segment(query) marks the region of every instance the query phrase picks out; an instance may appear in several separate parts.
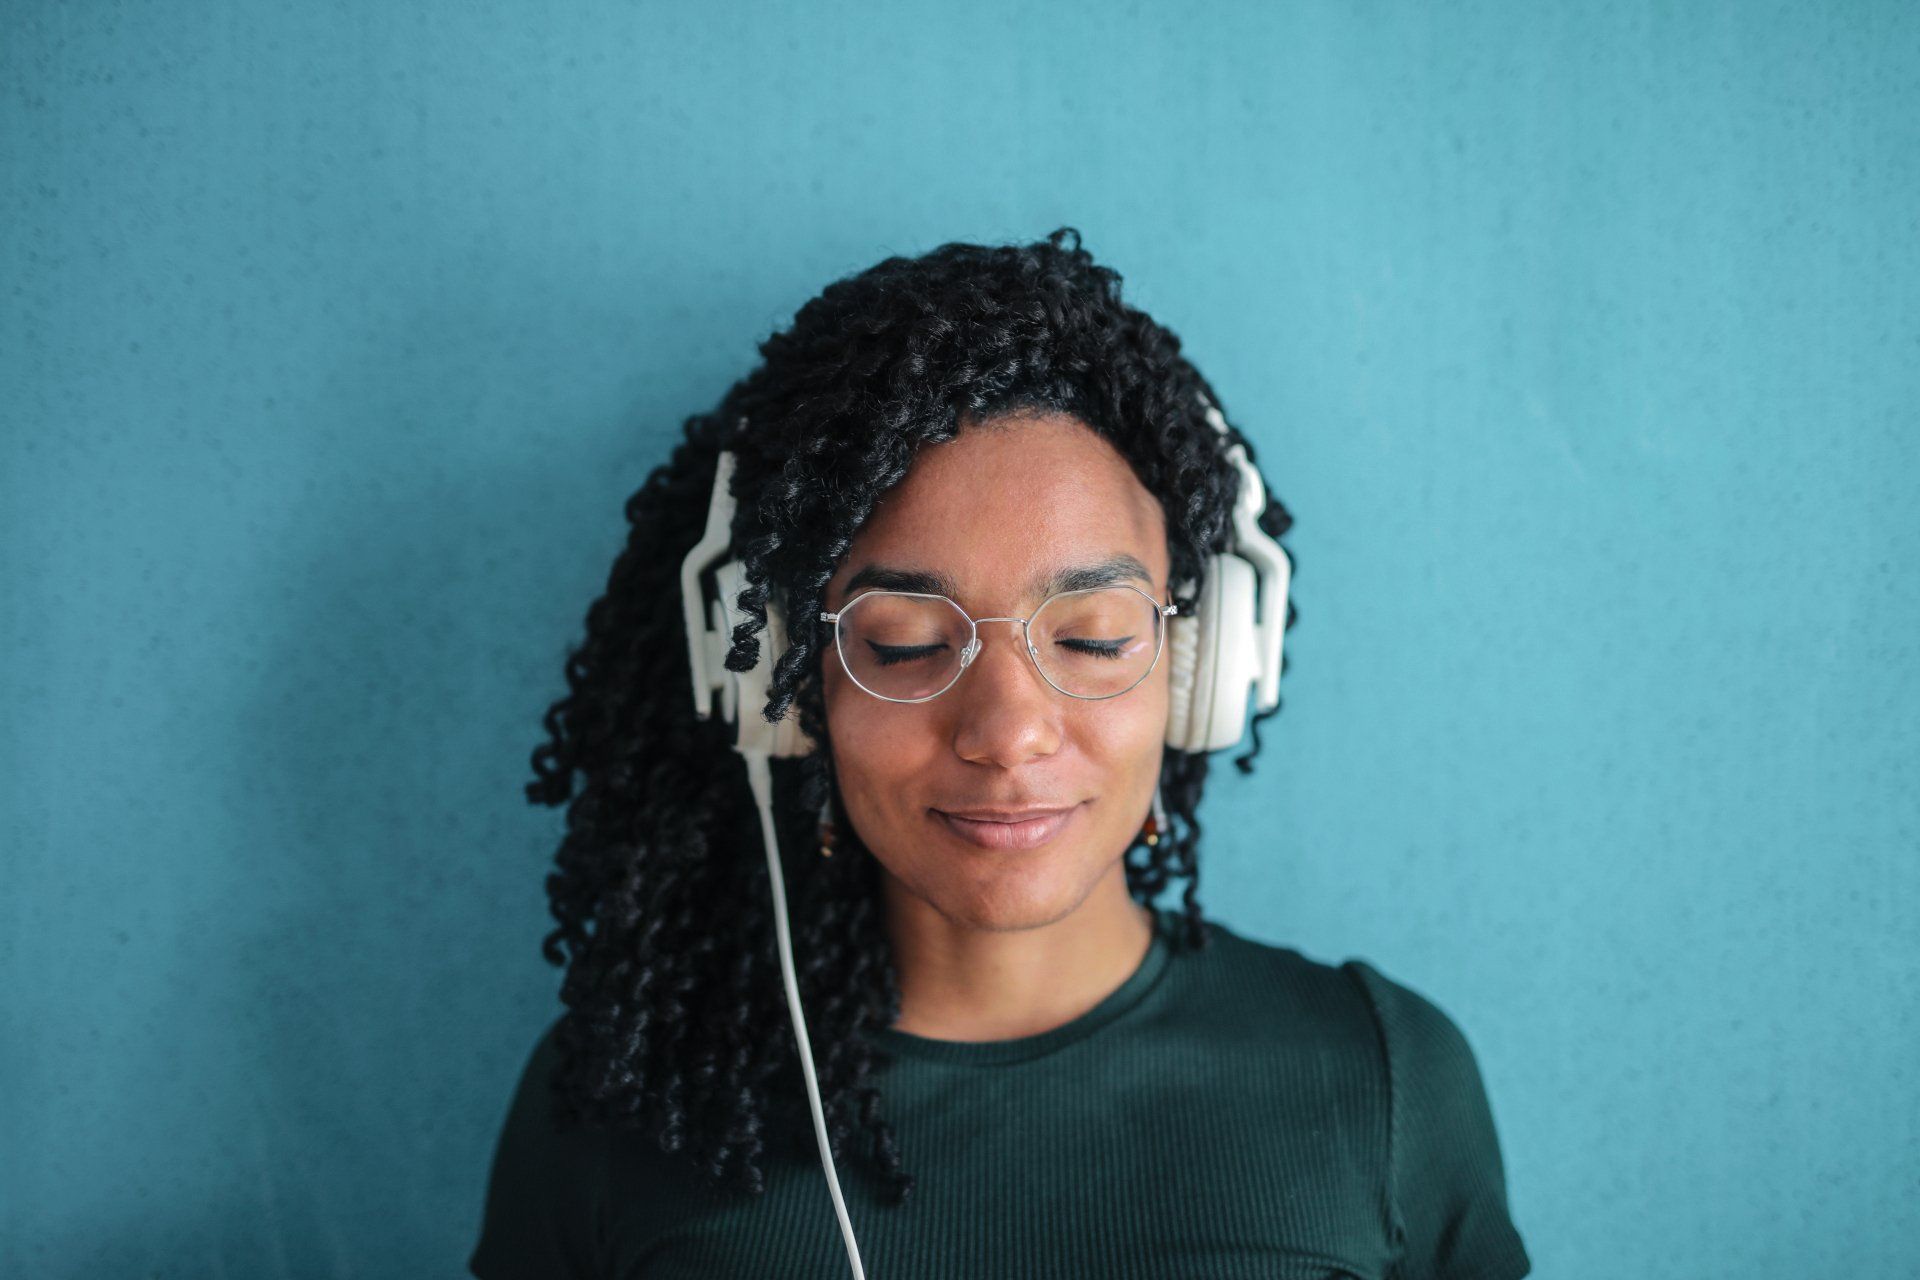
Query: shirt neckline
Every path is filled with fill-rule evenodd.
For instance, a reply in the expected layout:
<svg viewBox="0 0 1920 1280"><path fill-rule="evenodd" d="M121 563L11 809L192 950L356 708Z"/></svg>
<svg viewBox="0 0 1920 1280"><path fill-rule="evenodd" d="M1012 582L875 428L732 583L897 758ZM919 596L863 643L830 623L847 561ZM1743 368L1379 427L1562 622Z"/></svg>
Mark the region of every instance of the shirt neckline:
<svg viewBox="0 0 1920 1280"><path fill-rule="evenodd" d="M1172 922L1163 908L1153 907L1153 933L1146 954L1130 977L1093 1007L1067 1023L1033 1035L990 1041L961 1041L930 1038L888 1027L866 1027L865 1035L880 1048L899 1055L940 1062L973 1065L996 1065L1028 1060L1050 1054L1097 1031L1132 1009L1150 992L1167 967L1170 951L1167 936Z"/></svg>

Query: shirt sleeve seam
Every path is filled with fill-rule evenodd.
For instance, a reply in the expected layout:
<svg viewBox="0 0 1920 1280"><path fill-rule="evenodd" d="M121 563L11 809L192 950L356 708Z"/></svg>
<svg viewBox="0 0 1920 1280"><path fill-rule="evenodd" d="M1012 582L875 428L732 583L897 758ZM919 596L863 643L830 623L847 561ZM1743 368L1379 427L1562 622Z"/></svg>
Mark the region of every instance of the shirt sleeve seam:
<svg viewBox="0 0 1920 1280"><path fill-rule="evenodd" d="M1395 1165L1398 1155L1401 1119L1396 1087L1393 1054L1385 1020L1366 975L1366 967L1363 961L1350 960L1342 967L1359 991L1373 1029L1380 1063L1380 1073L1387 1114L1385 1157L1383 1163L1381 1198L1383 1211L1393 1255L1388 1275L1396 1275L1404 1245L1404 1226L1397 1201L1397 1171Z"/></svg>

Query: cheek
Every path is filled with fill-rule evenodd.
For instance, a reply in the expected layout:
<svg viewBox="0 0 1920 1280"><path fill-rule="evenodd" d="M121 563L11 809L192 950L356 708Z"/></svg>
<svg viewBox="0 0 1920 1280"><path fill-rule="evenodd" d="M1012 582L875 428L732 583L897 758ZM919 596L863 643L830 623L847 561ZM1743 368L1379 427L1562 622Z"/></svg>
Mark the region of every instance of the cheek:
<svg viewBox="0 0 1920 1280"><path fill-rule="evenodd" d="M1100 790L1110 801L1103 806L1102 824L1110 842L1115 835L1130 832L1139 821L1138 813L1149 804L1165 758L1165 741L1169 703L1168 683L1157 670L1140 686L1103 707L1106 712L1084 737L1086 755L1103 780Z"/></svg>
<svg viewBox="0 0 1920 1280"><path fill-rule="evenodd" d="M853 686L842 670L824 675L822 694L842 794L852 816L872 819L882 816L898 802L915 794L915 788L902 783L926 776L928 763L941 745L909 708L885 703Z"/></svg>
<svg viewBox="0 0 1920 1280"><path fill-rule="evenodd" d="M1168 674L1163 656L1162 663L1142 684L1120 697L1098 706L1105 712L1100 739L1106 746L1103 753L1107 761L1117 766L1127 761L1143 768L1157 768L1159 749L1165 738L1170 703Z"/></svg>

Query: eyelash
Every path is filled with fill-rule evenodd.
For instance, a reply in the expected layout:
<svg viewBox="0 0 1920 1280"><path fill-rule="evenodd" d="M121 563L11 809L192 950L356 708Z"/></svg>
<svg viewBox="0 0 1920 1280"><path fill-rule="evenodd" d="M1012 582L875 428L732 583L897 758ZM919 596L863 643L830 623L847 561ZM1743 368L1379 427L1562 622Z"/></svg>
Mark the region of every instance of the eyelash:
<svg viewBox="0 0 1920 1280"><path fill-rule="evenodd" d="M874 646L877 664L883 667L914 660L945 646L928 646L906 647ZM1106 643L1083 641L1063 641L1058 643L1081 646L1079 651L1090 656L1112 659L1121 657L1120 649L1127 641L1122 640Z"/></svg>

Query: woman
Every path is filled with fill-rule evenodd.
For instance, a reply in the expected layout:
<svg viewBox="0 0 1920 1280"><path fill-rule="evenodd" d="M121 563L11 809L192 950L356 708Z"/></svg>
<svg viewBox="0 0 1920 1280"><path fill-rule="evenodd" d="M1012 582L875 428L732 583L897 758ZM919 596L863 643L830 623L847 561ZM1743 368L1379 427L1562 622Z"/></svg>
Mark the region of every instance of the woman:
<svg viewBox="0 0 1920 1280"><path fill-rule="evenodd" d="M834 282L761 347L763 358L626 504L632 533L565 669L570 692L549 711L529 797L570 811L548 890L558 926L544 942L567 1006L531 1053L494 1154L475 1276L816 1277L1149 1277L1517 1280L1531 1268L1508 1211L1491 1109L1467 1040L1439 1007L1358 959L1335 966L1244 937L1203 915L1196 892L1206 752L1168 746L1190 708L1192 615L1236 540L1235 500L1252 495L1237 540L1271 543L1291 526L1173 334L1121 299L1120 280L1064 228L1030 246L947 245ZM737 562L724 667L766 673L764 702L735 712L799 726L812 750L773 761L768 823L777 837L777 881L726 718L704 715L703 655L683 627L682 561L693 562L710 507ZM783 991L783 919L805 1042Z"/></svg>

